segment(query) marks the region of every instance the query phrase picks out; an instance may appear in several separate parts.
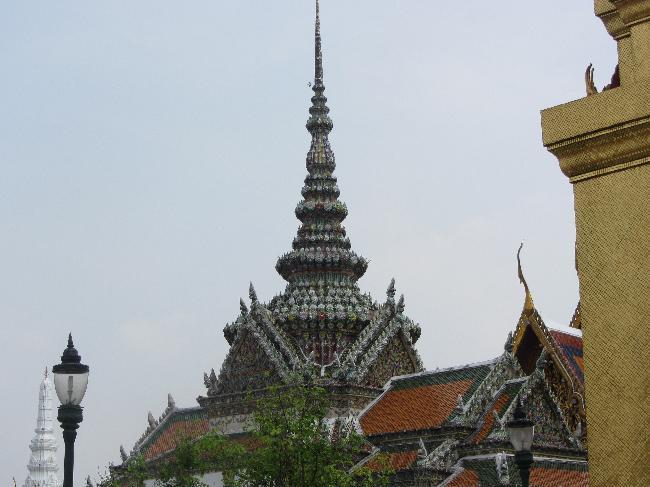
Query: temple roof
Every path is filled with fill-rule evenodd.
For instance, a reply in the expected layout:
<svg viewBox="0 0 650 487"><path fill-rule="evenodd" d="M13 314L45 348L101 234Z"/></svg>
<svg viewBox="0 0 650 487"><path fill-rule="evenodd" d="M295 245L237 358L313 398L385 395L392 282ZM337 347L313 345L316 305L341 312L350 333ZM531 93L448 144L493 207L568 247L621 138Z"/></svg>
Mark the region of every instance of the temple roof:
<svg viewBox="0 0 650 487"><path fill-rule="evenodd" d="M204 377L209 397L262 389L267 385L285 380L293 374L310 371L329 381L378 388L393 375L405 374L422 370L422 364L413 346L420 336L420 327L406 316L403 296L396 300L394 279L388 287L386 301L380 304L359 289L357 282L365 273L368 261L352 250L343 222L347 215L347 206L339 199L340 193L334 173L336 165L329 138L333 126L325 93L320 8L316 0L314 72L313 93L306 127L312 140L305 160L307 173L295 214L300 223L290 251L279 257L275 269L287 282L285 290L266 303L259 301L252 285L249 290L250 308L241 300L239 316L223 329L231 348L219 374L213 371ZM208 404L200 397L199 404Z"/></svg>
<svg viewBox="0 0 650 487"><path fill-rule="evenodd" d="M469 440L472 443L477 444L482 442L487 439L497 425L496 417L503 417L506 411L518 395L525 381L523 378L506 382L498 391L494 397L493 401L488 406L483 415L475 432Z"/></svg>
<svg viewBox="0 0 650 487"><path fill-rule="evenodd" d="M583 349L583 342L580 330L572 330L572 332L550 328L549 332L556 347L559 352L562 359L570 371L584 388L584 372Z"/></svg>
<svg viewBox="0 0 650 487"><path fill-rule="evenodd" d="M392 379L386 391L360 415L360 424L364 433L369 436L437 428L443 426L456 412L460 396L463 401L468 401L495 365L496 360L437 371L430 371L399 378Z"/></svg>
<svg viewBox="0 0 650 487"><path fill-rule="evenodd" d="M135 454L142 454L146 461L154 460L174 450L180 441L188 439L195 439L208 433L210 429L207 412L202 407L178 408L170 393L167 399L167 407L159 418L155 419L152 413L148 412L148 426L129 454L121 447L120 452L123 462L127 462Z"/></svg>
<svg viewBox="0 0 650 487"><path fill-rule="evenodd" d="M458 465L455 472L437 487L479 487L483 485L511 485L508 481L511 477L518 476L518 469L512 455L486 455L464 459ZM534 456L533 466L530 473L530 485L537 487L558 487L562 486L579 487L588 487L588 475L587 462L581 461L564 461L559 459Z"/></svg>
<svg viewBox="0 0 650 487"><path fill-rule="evenodd" d="M584 398L584 370L582 332L580 328L580 308L579 303L571 320L570 326L547 326L533 303L532 294L523 275L518 252L518 272L525 289L525 302L513 338L513 353L518 359L524 371L529 374L534 368L536 362L543 351L547 353L555 365L559 373L570 386L572 393L580 410L580 414L584 419L586 412L586 406Z"/></svg>
<svg viewBox="0 0 650 487"><path fill-rule="evenodd" d="M210 428L206 412L200 408L190 408L174 411L147 439L141 446L140 452L144 455L145 460L151 460L174 450L181 441L195 439L208 433Z"/></svg>

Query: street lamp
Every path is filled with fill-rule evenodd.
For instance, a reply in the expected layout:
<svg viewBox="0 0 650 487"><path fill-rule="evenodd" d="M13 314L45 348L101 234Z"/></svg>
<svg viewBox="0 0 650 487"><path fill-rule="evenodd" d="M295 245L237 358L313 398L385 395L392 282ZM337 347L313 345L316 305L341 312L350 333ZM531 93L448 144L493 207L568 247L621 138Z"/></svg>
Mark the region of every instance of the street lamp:
<svg viewBox="0 0 650 487"><path fill-rule="evenodd" d="M521 403L520 398L518 398L512 419L506 425L510 440L515 450L515 460L519 470L522 483L522 487L529 487L529 483L530 469L533 463L533 456L531 450L534 434L534 423L527 419Z"/></svg>
<svg viewBox="0 0 650 487"><path fill-rule="evenodd" d="M63 487L73 487L74 445L79 424L83 419L81 403L86 391L88 381L89 367L81 363L81 358L75 348L70 334L68 338L68 344L61 357L61 363L53 366L52 370L54 378L55 389L60 402L57 418L62 426L65 446Z"/></svg>

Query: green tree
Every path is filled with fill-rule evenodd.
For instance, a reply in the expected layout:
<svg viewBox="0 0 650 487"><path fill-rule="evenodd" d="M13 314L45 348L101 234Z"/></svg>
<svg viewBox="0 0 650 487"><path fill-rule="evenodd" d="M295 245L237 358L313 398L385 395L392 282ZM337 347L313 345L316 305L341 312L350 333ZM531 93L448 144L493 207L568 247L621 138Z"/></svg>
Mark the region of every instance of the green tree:
<svg viewBox="0 0 650 487"><path fill-rule="evenodd" d="M143 455L139 454L131 458L124 469L120 473L116 473L113 469L113 467L109 467L104 474L99 476L97 487L143 487L146 479L151 478Z"/></svg>
<svg viewBox="0 0 650 487"><path fill-rule="evenodd" d="M381 467L371 470L365 467L352 472L352 467L366 454L364 450L365 440L356 430L350 421L338 421L334 424L326 419L329 408L328 394L323 388L299 382L291 386L272 388L264 398L258 401L249 432L251 436L250 448L237 464L231 477L238 487L349 487L362 485L373 486L387 485L390 472L381 458L373 464Z"/></svg>
<svg viewBox="0 0 650 487"><path fill-rule="evenodd" d="M202 487L206 485L197 477L203 474L214 471L221 471L227 484L232 484L232 478L245 451L243 446L226 438L217 432L213 432L196 440L192 440L188 438L182 439L176 447L172 456L156 469L155 476L159 487Z"/></svg>
<svg viewBox="0 0 650 487"><path fill-rule="evenodd" d="M156 465L147 465L141 455L130 459L126 467L119 472L118 478L112 477L101 483L102 487L142 487L145 479L155 479L159 487L201 487L205 485L198 479L202 473L221 471L225 485L235 487L371 487L387 485L392 472L384 456L377 456L365 467L353 468L368 452L366 440L356 430L352 422L338 420L334 423L326 417L331 408L328 393L322 388L297 378L291 385L271 388L256 404L251 423L246 436L239 440L232 440L214 432L195 440L189 438L181 439L170 456Z"/></svg>

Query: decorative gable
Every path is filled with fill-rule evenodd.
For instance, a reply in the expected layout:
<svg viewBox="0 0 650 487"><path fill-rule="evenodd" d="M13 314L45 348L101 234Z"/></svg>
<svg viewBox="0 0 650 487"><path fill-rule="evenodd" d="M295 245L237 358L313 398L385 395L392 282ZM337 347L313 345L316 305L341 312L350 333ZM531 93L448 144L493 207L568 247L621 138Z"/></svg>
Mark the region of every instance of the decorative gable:
<svg viewBox="0 0 650 487"><path fill-rule="evenodd" d="M374 366L369 369L367 374L363 381L364 385L380 388L392 377L401 376L415 373L420 371L421 367L413 357L413 347L405 340L403 335L400 331L393 336L388 342L383 351L379 354L374 362Z"/></svg>
<svg viewBox="0 0 650 487"><path fill-rule="evenodd" d="M260 345L259 341L251 330L245 330L236 341L225 360L218 377L214 394L226 394L239 393L263 388L271 384L280 382L281 378L276 366L265 351Z"/></svg>

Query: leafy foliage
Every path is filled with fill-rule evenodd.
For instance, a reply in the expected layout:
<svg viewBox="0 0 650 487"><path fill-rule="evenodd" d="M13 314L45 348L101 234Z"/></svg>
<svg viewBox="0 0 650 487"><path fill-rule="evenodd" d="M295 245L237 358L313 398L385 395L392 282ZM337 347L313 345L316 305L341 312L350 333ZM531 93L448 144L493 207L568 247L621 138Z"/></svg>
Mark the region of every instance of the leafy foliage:
<svg viewBox="0 0 650 487"><path fill-rule="evenodd" d="M343 487L364 485L373 486L387 485L389 470L385 468L375 471L363 468L352 473L352 467L366 454L363 448L366 440L355 431L353 421L328 421L329 400L325 390L313 385L299 383L289 387L271 389L269 394L258 402L249 433L253 439L253 444L237 468L235 485L239 487L320 487L339 486Z"/></svg>
<svg viewBox="0 0 650 487"><path fill-rule="evenodd" d="M233 440L213 432L197 440L181 439L172 455L157 465L147 465L142 455L130 458L123 470L102 479L98 485L102 487L143 487L145 479L156 479L157 487L205 487L199 476L208 472L221 471L225 485L235 487L369 487L386 486L392 471L382 456L374 457L370 467L353 468L368 452L364 437L357 432L351 420L332 420L327 417L330 406L327 392L321 387L297 379L292 385L272 388L257 403L247 435L244 439Z"/></svg>

